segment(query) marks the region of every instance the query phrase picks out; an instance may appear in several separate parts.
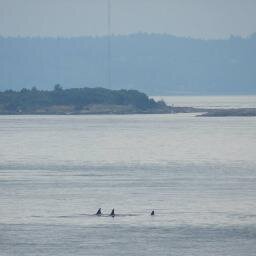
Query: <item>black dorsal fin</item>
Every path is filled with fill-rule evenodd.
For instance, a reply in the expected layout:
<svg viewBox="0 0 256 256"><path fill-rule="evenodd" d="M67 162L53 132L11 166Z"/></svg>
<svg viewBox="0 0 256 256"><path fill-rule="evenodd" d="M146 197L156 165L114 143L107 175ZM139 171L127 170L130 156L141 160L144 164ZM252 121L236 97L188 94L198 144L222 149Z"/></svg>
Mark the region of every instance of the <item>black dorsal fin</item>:
<svg viewBox="0 0 256 256"><path fill-rule="evenodd" d="M115 215L114 208L113 208L110 214L110 216L114 217Z"/></svg>

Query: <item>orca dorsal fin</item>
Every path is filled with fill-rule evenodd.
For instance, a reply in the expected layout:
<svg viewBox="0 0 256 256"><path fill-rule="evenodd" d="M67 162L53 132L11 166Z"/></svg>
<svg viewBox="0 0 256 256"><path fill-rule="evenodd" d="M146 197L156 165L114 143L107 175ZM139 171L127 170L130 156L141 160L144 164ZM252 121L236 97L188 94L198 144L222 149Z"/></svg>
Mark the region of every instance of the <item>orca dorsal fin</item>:
<svg viewBox="0 0 256 256"><path fill-rule="evenodd" d="M151 216L155 215L155 211L154 210L151 212Z"/></svg>
<svg viewBox="0 0 256 256"><path fill-rule="evenodd" d="M97 215L101 215L102 213L101 212L101 208L99 208L96 214Z"/></svg>
<svg viewBox="0 0 256 256"><path fill-rule="evenodd" d="M114 217L115 215L114 208L113 208L110 214L110 216Z"/></svg>

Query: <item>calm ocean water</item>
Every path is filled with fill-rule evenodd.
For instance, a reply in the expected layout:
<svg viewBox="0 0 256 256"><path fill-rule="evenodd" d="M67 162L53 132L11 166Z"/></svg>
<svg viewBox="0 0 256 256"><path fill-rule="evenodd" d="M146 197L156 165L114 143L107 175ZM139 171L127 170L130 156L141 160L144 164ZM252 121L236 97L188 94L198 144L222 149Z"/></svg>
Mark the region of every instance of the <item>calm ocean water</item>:
<svg viewBox="0 0 256 256"><path fill-rule="evenodd" d="M150 255L221 256L225 255L240 256L256 256L256 117L241 117L219 118L196 117L192 114L172 115L83 116L0 116L0 256L55 255L59 256L84 255ZM221 106L226 105L237 107L256 103L251 101L252 96L247 98L220 97L213 102L211 97L201 97L195 105ZM100 206L106 215L99 217L93 215ZM183 104L185 97L174 97L175 105ZM106 216L114 207L117 214L115 218ZM187 97L186 105L193 104L194 98ZM152 209L156 212L156 216L149 216Z"/></svg>
<svg viewBox="0 0 256 256"><path fill-rule="evenodd" d="M174 96L158 96L152 97L158 100L163 100L170 105L179 106L195 107L206 108L256 108L256 95L246 95L242 96L178 96L180 97Z"/></svg>

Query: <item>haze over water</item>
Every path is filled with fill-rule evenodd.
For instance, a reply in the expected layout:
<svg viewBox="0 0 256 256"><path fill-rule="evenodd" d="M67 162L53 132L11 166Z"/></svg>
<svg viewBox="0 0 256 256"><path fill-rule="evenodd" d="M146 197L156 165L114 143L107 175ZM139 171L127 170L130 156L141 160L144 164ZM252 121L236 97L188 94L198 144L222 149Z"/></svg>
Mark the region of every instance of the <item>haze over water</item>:
<svg viewBox="0 0 256 256"><path fill-rule="evenodd" d="M256 161L255 157L256 137L256 119L252 117L238 117L218 118L196 117L192 113L172 115L61 116L0 116L0 247L0 256L20 255L182 255L211 255L254 256L256 252ZM230 107L244 106L249 99L228 97L221 102L237 102ZM99 217L93 215L100 206L106 215ZM114 218L107 216L114 207L118 216ZM202 97L198 105L205 105L209 98ZM182 99L178 97L173 100L177 106ZM222 106L219 97L213 105ZM156 212L156 216L149 216L152 209Z"/></svg>

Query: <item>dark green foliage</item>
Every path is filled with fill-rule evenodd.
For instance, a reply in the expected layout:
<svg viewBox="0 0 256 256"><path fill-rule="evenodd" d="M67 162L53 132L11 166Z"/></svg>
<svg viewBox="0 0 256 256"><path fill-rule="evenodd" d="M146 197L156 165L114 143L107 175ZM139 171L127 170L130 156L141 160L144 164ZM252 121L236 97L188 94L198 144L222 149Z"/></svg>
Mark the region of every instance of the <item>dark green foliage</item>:
<svg viewBox="0 0 256 256"><path fill-rule="evenodd" d="M20 91L13 91L11 90L0 92L0 106L1 108L11 112L16 112L33 111L36 109L52 106L58 106L63 105L70 106L74 106L76 110L79 110L86 106L93 104L114 105L131 105L141 110L148 110L146 109L161 107L163 103L156 102L152 99L149 99L147 95L135 90L112 90L101 88L83 88L63 89L60 85L56 84L53 91L38 90L35 86L31 89L23 89Z"/></svg>

